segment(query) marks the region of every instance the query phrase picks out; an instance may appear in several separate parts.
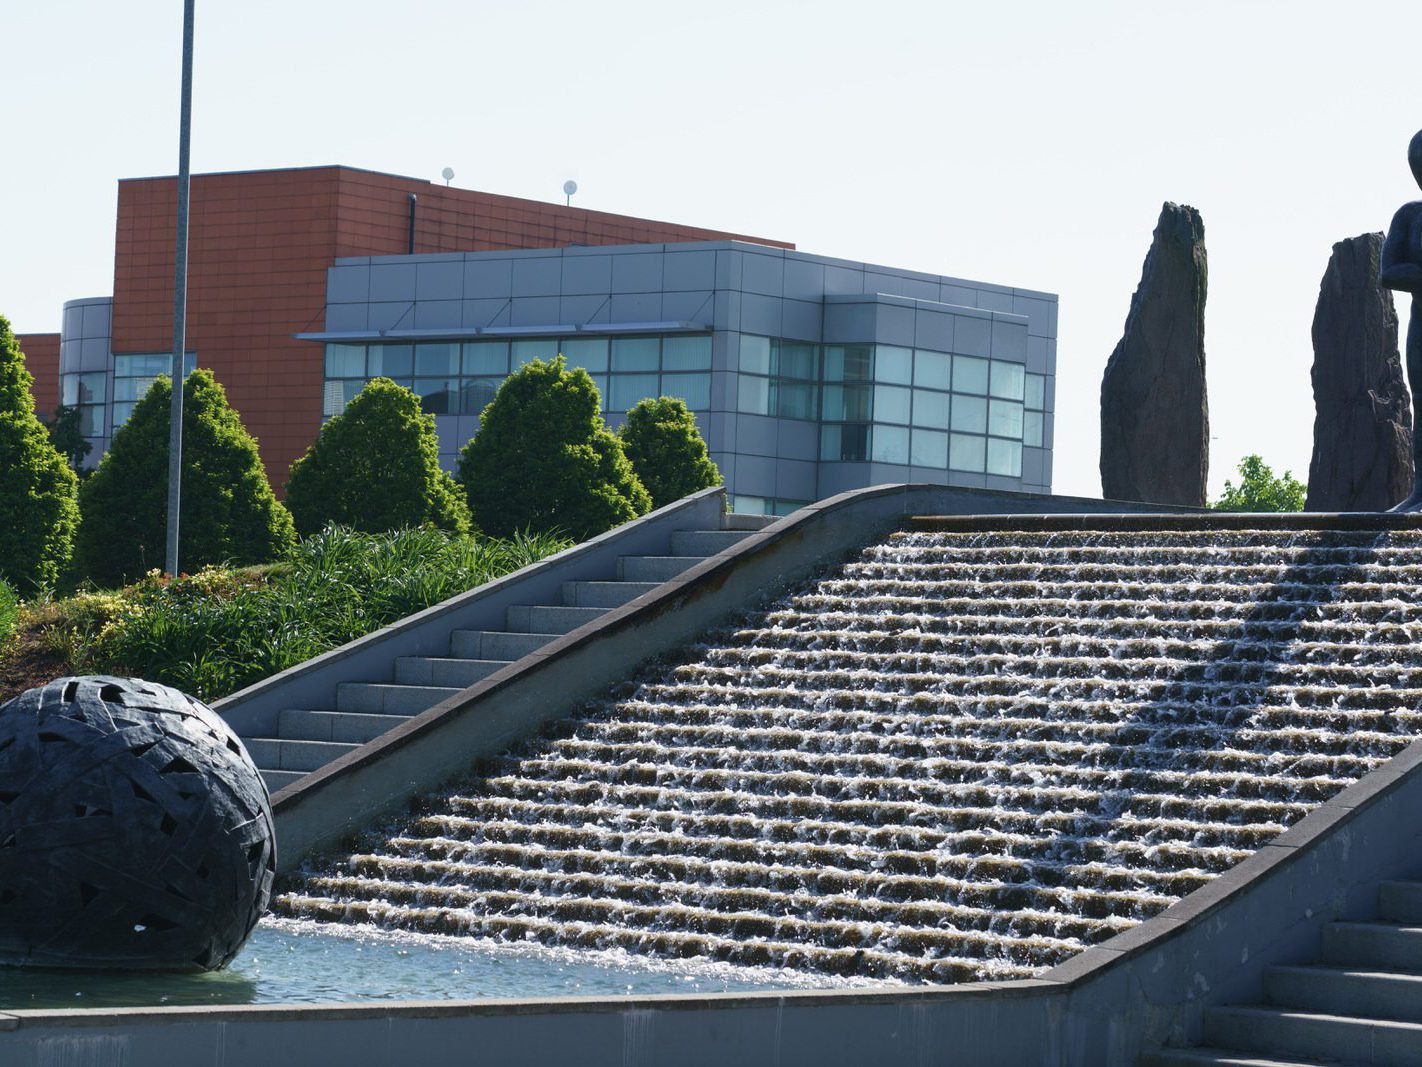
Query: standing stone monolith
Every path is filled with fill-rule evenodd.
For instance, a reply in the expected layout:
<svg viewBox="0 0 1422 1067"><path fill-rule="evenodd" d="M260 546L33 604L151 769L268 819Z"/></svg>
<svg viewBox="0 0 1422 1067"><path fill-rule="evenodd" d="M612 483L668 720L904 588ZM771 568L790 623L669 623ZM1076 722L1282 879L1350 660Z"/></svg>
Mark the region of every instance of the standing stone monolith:
<svg viewBox="0 0 1422 1067"><path fill-rule="evenodd" d="M1321 285L1312 328L1314 360L1311 374L1316 412L1306 508L1310 511L1384 511L1408 494L1413 482L1411 410L1398 349L1398 321L1391 293L1378 283L1383 234L1370 233L1335 243Z"/></svg>
<svg viewBox="0 0 1422 1067"><path fill-rule="evenodd" d="M1163 207L1126 322L1124 334L1109 359L1102 382L1100 467L1105 498L1204 507L1208 469L1208 410L1205 379L1204 314L1207 286L1207 261L1201 215L1193 207L1166 202Z"/></svg>

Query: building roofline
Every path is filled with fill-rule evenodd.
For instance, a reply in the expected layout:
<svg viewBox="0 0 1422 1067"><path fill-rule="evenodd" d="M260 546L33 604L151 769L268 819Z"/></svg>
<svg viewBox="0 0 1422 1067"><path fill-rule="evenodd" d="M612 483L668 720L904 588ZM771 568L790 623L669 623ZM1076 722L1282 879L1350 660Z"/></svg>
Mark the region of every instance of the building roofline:
<svg viewBox="0 0 1422 1067"><path fill-rule="evenodd" d="M347 171L368 174L400 180L428 184L433 184L432 180L342 164L321 164L304 166L240 169L198 172L191 175L191 178L303 172L329 170ZM155 174L153 175L137 176L117 179L120 184L131 182L176 180L177 174Z"/></svg>

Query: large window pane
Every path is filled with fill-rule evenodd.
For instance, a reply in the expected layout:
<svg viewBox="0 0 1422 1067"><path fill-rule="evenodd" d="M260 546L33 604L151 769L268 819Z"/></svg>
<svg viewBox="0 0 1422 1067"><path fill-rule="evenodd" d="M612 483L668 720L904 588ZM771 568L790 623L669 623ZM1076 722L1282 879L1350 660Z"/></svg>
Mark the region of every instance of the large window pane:
<svg viewBox="0 0 1422 1067"><path fill-rule="evenodd" d="M592 375L593 381L598 393L600 400L600 409L604 412L608 410L609 394L609 376L605 374Z"/></svg>
<svg viewBox="0 0 1422 1067"><path fill-rule="evenodd" d="M625 412L642 399L658 396L658 377L654 374L612 374L611 379L611 395L609 399L609 410L616 412ZM617 356L614 351L614 363Z"/></svg>
<svg viewBox="0 0 1422 1067"><path fill-rule="evenodd" d="M914 383L915 387L948 390L950 385L951 369L951 361L948 355L940 353L916 350L914 356Z"/></svg>
<svg viewBox="0 0 1422 1067"><path fill-rule="evenodd" d="M826 346L824 353L824 369L823 376L825 381L866 381L871 379L873 347L868 345L853 345L849 346Z"/></svg>
<svg viewBox="0 0 1422 1067"><path fill-rule="evenodd" d="M985 468L985 456L986 438L964 434L954 433L950 435L949 469L969 472L982 473Z"/></svg>
<svg viewBox="0 0 1422 1067"><path fill-rule="evenodd" d="M509 346L507 341L476 341L463 344L463 374L468 375L506 375L509 371Z"/></svg>
<svg viewBox="0 0 1422 1067"><path fill-rule="evenodd" d="M708 335L693 335L687 336L675 335L662 338L662 370L675 371L710 370L712 363L712 338Z"/></svg>
<svg viewBox="0 0 1422 1067"><path fill-rule="evenodd" d="M1045 406L1045 376L1034 374L1025 374L1025 400L1027 408L1033 410L1043 410Z"/></svg>
<svg viewBox="0 0 1422 1067"><path fill-rule="evenodd" d="M813 344L788 341L779 341L776 347L776 372L780 377L804 380L814 380L818 378L818 369L817 364L818 346Z"/></svg>
<svg viewBox="0 0 1422 1067"><path fill-rule="evenodd" d="M872 439L872 457L875 462L905 464L909 463L909 430L905 427L886 426L877 424L873 426Z"/></svg>
<svg viewBox="0 0 1422 1067"><path fill-rule="evenodd" d="M867 460L868 426L863 424L823 425L821 432L821 459L828 461L862 461Z"/></svg>
<svg viewBox="0 0 1422 1067"><path fill-rule="evenodd" d="M71 406L78 403L79 393L79 382L77 374L67 374L62 376L61 383L61 403Z"/></svg>
<svg viewBox="0 0 1422 1067"><path fill-rule="evenodd" d="M661 395L682 398L692 411L705 411L710 409L710 389L711 377L709 373L699 374L663 374L661 381Z"/></svg>
<svg viewBox="0 0 1422 1067"><path fill-rule="evenodd" d="M413 345L372 345L368 353L368 373L370 377L384 376L392 378L409 377L413 372Z"/></svg>
<svg viewBox="0 0 1422 1067"><path fill-rule="evenodd" d="M517 369L537 359L547 361L554 360L560 351L557 338L541 338L539 339L524 339L516 340L511 343L511 360L513 369Z"/></svg>
<svg viewBox="0 0 1422 1067"><path fill-rule="evenodd" d="M657 371L659 363L660 340L656 337L638 337L634 338L616 338L612 339L611 368L613 372L632 371Z"/></svg>
<svg viewBox="0 0 1422 1067"><path fill-rule="evenodd" d="M1023 443L1028 446L1035 447L1041 447L1043 439L1044 427L1044 413L1037 411L1028 411L1024 413L1023 434Z"/></svg>
<svg viewBox="0 0 1422 1067"><path fill-rule="evenodd" d="M770 379L741 373L738 382L738 394L737 411L756 414L770 414Z"/></svg>
<svg viewBox="0 0 1422 1067"><path fill-rule="evenodd" d="M741 335L740 340L739 370L754 374L768 375L771 371L770 338L748 335Z"/></svg>
<svg viewBox="0 0 1422 1067"><path fill-rule="evenodd" d="M366 373L365 360L365 345L336 344L332 343L326 346L325 357L325 377L330 378L353 378L364 377Z"/></svg>
<svg viewBox="0 0 1422 1067"><path fill-rule="evenodd" d="M989 421L988 432L996 436L1012 438L1020 441L1022 435L1023 419L1023 406L1016 402L994 399L989 402Z"/></svg>
<svg viewBox="0 0 1422 1067"><path fill-rule="evenodd" d="M106 401L107 379L107 373L103 371L83 373L79 375L78 402L82 404L102 404Z"/></svg>
<svg viewBox="0 0 1422 1067"><path fill-rule="evenodd" d="M459 345L454 343L423 343L415 347L415 375L427 377L440 377L460 374Z"/></svg>
<svg viewBox="0 0 1422 1067"><path fill-rule="evenodd" d="M824 411L823 418L827 421L868 421L870 417L870 407L871 387L867 385L828 385L824 387Z"/></svg>
<svg viewBox="0 0 1422 1067"><path fill-rule="evenodd" d="M1024 399L1025 368L1022 364L999 361L993 361L991 365L991 396L1020 401Z"/></svg>
<svg viewBox="0 0 1422 1067"><path fill-rule="evenodd" d="M943 469L947 467L948 447L948 434L934 430L915 429L912 431L910 460L915 465Z"/></svg>
<svg viewBox="0 0 1422 1067"><path fill-rule="evenodd" d="M459 381L454 379L416 379L414 392L420 397L422 410L430 414L456 414L460 412Z"/></svg>
<svg viewBox="0 0 1422 1067"><path fill-rule="evenodd" d="M87 404L79 406L79 429L81 434L86 437L99 437L104 435L104 406L100 404Z"/></svg>
<svg viewBox="0 0 1422 1067"><path fill-rule="evenodd" d="M485 406L492 401L504 378L500 377L466 378L462 384L462 393L461 408L463 413L476 415L480 414Z"/></svg>
<svg viewBox="0 0 1422 1067"><path fill-rule="evenodd" d="M579 367L587 370L591 373L607 372L609 359L609 343L607 338L567 338L562 341L562 351L569 367Z"/></svg>
<svg viewBox="0 0 1422 1067"><path fill-rule="evenodd" d="M137 401L143 397L155 381L156 377L126 378L120 378L116 377L114 381L114 400L119 401ZM363 379L360 384L364 384Z"/></svg>
<svg viewBox="0 0 1422 1067"><path fill-rule="evenodd" d="M323 398L323 416L328 417L343 414L348 404L366 384L364 380L329 380L324 383Z"/></svg>
<svg viewBox="0 0 1422 1067"><path fill-rule="evenodd" d="M876 349L874 375L875 381L909 385L912 380L912 349L893 346L879 345Z"/></svg>
<svg viewBox="0 0 1422 1067"><path fill-rule="evenodd" d="M947 429L949 425L949 412L950 396L946 393L931 392L915 390L913 396L913 425L939 429Z"/></svg>
<svg viewBox="0 0 1422 1067"><path fill-rule="evenodd" d="M112 404L112 414L114 430L126 423L132 412L136 404L130 402Z"/></svg>
<svg viewBox="0 0 1422 1067"><path fill-rule="evenodd" d="M805 383L776 381L774 390L776 397L776 414L781 417L811 420L816 418L815 386Z"/></svg>
<svg viewBox="0 0 1422 1067"><path fill-rule="evenodd" d="M873 420L880 423L887 422L906 424L910 423L912 391L907 388L892 386L876 385L874 391L874 399Z"/></svg>
<svg viewBox="0 0 1422 1067"><path fill-rule="evenodd" d="M989 438L987 444L987 473L1011 477L1021 477L1021 442Z"/></svg>
<svg viewBox="0 0 1422 1067"><path fill-rule="evenodd" d="M954 394L952 398L952 411L951 428L956 431L971 433L985 433L987 429L987 401L981 398Z"/></svg>
<svg viewBox="0 0 1422 1067"><path fill-rule="evenodd" d="M953 391L959 393L983 395L988 392L988 383L989 361L972 357L954 355L953 360Z"/></svg>

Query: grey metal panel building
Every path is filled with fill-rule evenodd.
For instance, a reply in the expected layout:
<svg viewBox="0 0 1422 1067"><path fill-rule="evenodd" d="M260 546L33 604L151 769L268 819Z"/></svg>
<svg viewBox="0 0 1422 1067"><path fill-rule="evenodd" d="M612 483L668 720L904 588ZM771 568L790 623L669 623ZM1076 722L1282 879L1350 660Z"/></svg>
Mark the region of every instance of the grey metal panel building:
<svg viewBox="0 0 1422 1067"><path fill-rule="evenodd" d="M562 354L597 380L610 425L642 396L681 395L692 408L739 511L783 512L851 487L906 481L1050 493L1057 313L1056 295L727 241L346 258L329 268L324 331L299 336L326 345L325 417L337 414L368 378L383 374L414 388L437 418L443 463L451 469L502 378L523 362Z"/></svg>

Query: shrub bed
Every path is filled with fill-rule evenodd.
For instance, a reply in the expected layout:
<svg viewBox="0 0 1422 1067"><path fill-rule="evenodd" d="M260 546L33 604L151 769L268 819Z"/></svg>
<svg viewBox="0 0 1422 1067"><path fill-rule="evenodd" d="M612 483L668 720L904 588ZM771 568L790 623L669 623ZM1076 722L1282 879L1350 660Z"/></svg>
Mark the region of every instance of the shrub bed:
<svg viewBox="0 0 1422 1067"><path fill-rule="evenodd" d="M116 593L85 593L66 600L24 609L41 645L65 664L66 672L134 675L173 686L209 702L452 596L527 565L569 544L553 536L517 534L506 539L478 539L425 528L366 535L333 525L301 542L284 563L238 569L211 567L170 580L155 571Z"/></svg>

